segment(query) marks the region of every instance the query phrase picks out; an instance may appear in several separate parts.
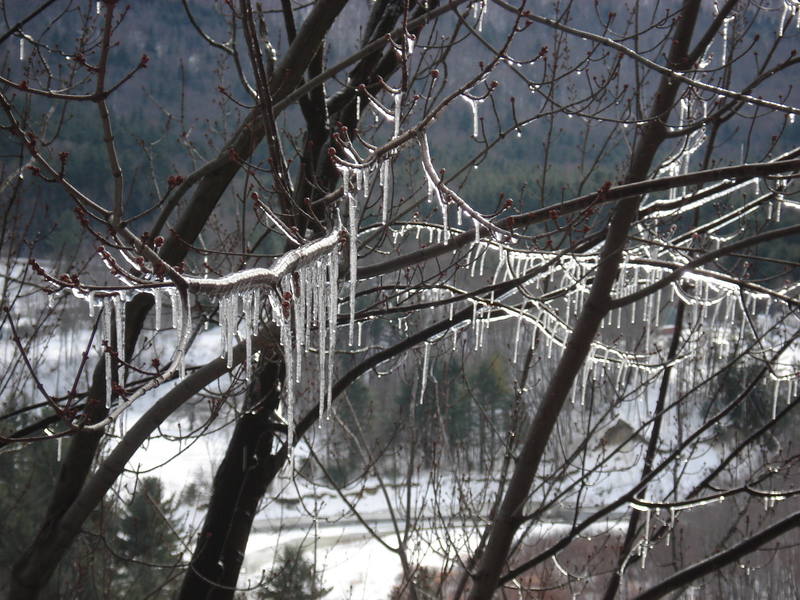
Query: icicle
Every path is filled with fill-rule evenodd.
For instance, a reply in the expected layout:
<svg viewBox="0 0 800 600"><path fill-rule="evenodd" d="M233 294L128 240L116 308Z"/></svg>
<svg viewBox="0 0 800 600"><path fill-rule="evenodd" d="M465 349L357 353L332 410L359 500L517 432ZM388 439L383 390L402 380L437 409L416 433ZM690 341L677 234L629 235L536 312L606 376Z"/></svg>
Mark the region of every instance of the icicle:
<svg viewBox="0 0 800 600"><path fill-rule="evenodd" d="M728 22L734 18L732 17L728 17L723 19L722 32L722 49L721 64L725 65L727 61L728 30Z"/></svg>
<svg viewBox="0 0 800 600"><path fill-rule="evenodd" d="M402 91L398 91L398 92L394 94L394 133L393 137L396 138L399 136L400 132L401 113L402 99Z"/></svg>
<svg viewBox="0 0 800 600"><path fill-rule="evenodd" d="M734 308L735 304L731 297L732 295L728 292L725 297L724 303L725 303L724 323L734 323Z"/></svg>
<svg viewBox="0 0 800 600"><path fill-rule="evenodd" d="M423 135L419 140L422 164L427 184L427 199L429 203L435 197L442 215L442 219L445 239L449 239L448 212L447 201L443 198L439 188L439 181L431 160L427 137ZM428 232L430 237L433 232L429 228Z"/></svg>
<svg viewBox="0 0 800 600"><path fill-rule="evenodd" d="M219 315L222 353L222 357L226 358L230 353L230 341L233 334L232 330L234 326L230 319L229 311L228 308L230 304L230 296L224 296L219 298Z"/></svg>
<svg viewBox="0 0 800 600"><path fill-rule="evenodd" d="M326 360L327 356L326 349L328 342L327 326L329 322L327 316L327 304L325 301L325 273L323 264L319 261L317 272L316 272L318 284L315 288L315 309L318 328L319 379L319 404L320 426L325 412L325 403L327 396L327 369Z"/></svg>
<svg viewBox="0 0 800 600"><path fill-rule="evenodd" d="M410 34L405 37L407 44L407 50L408 56L412 54L414 50L416 38L413 34Z"/></svg>
<svg viewBox="0 0 800 600"><path fill-rule="evenodd" d="M220 345L222 349L221 357L225 357L227 352L228 326L227 318L226 301L227 303L226 297L223 296L219 298L218 305L218 316L220 331Z"/></svg>
<svg viewBox="0 0 800 600"><path fill-rule="evenodd" d="M774 383L773 397L772 410L772 420L775 420L777 412L777 403L779 392L780 384L780 380L776 379Z"/></svg>
<svg viewBox="0 0 800 600"><path fill-rule="evenodd" d="M175 331L179 332L181 324L181 305L178 293L176 289L170 289L169 295L170 295L172 322L172 326Z"/></svg>
<svg viewBox="0 0 800 600"><path fill-rule="evenodd" d="M25 59L25 41L23 37L20 37L19 44L19 60L22 61Z"/></svg>
<svg viewBox="0 0 800 600"><path fill-rule="evenodd" d="M179 331L178 359L178 365L179 377L181 380L185 378L185 364L186 350L189 341L191 322L191 303L188 292L186 294L186 300L185 315L182 310L182 317L181 330ZM179 295L179 303L182 301Z"/></svg>
<svg viewBox="0 0 800 600"><path fill-rule="evenodd" d="M302 349L306 341L306 319L305 314L307 303L305 298L306 290L303 286L305 279L306 266L295 276L291 276L291 281L293 297L293 305L295 324L295 349L296 353L295 360L295 382L299 384L300 380L302 367Z"/></svg>
<svg viewBox="0 0 800 600"><path fill-rule="evenodd" d="M313 306L314 274L316 267L315 263L305 268L300 272L302 300L304 305L303 314L303 327L302 332L303 346L307 349L309 348L311 327L313 320Z"/></svg>
<svg viewBox="0 0 800 600"><path fill-rule="evenodd" d="M233 348L237 332L238 310L238 296L234 293L220 298L219 306L222 341L224 349L224 354L227 359L227 368L230 369L233 365Z"/></svg>
<svg viewBox="0 0 800 600"><path fill-rule="evenodd" d="M794 0L783 0L784 8L779 23L779 28L778 37L783 37L785 30L785 26L787 22L787 16L789 24L792 18L798 13L798 8L800 8ZM796 26L800 28L800 15L798 15L798 20Z"/></svg>
<svg viewBox="0 0 800 600"><path fill-rule="evenodd" d="M295 400L294 391L294 354L292 346L291 315L289 311L284 312L280 298L275 298L274 293L270 292L270 303L273 307L275 321L279 323L280 329L280 340L283 351L285 372L284 385L284 399L286 407L287 437L287 451L290 457L290 463L294 465L294 449L293 451L295 432L294 409Z"/></svg>
<svg viewBox="0 0 800 600"><path fill-rule="evenodd" d="M357 93L356 98L356 122L360 121L361 111L361 95Z"/></svg>
<svg viewBox="0 0 800 600"><path fill-rule="evenodd" d="M480 250L480 246L477 242L473 245L474 251L472 253L472 248L468 256L468 263L470 266L470 278L474 278L477 265L478 257Z"/></svg>
<svg viewBox="0 0 800 600"><path fill-rule="evenodd" d="M421 378L421 383L419 400L419 404L422 405L426 389L428 376L430 344L426 341L423 345L423 362Z"/></svg>
<svg viewBox="0 0 800 600"><path fill-rule="evenodd" d="M61 462L62 456L62 444L63 436L62 438L61 436L57 438L57 462Z"/></svg>
<svg viewBox="0 0 800 600"><path fill-rule="evenodd" d="M154 300L155 315L154 320L154 328L157 333L161 329L161 315L162 311L160 291L156 288L152 289L152 293Z"/></svg>
<svg viewBox="0 0 800 600"><path fill-rule="evenodd" d="M253 291L248 291L243 296L242 308L244 315L244 330L246 354L245 357L245 380L250 383L252 371L252 336L254 331L253 312Z"/></svg>
<svg viewBox="0 0 800 600"><path fill-rule="evenodd" d="M104 350L105 372L106 401L105 404L107 410L111 407L113 379L112 378L112 360L110 352L111 346L111 318L112 304L108 297L103 297L103 342L105 346Z"/></svg>
<svg viewBox="0 0 800 600"><path fill-rule="evenodd" d="M582 368L581 373L581 380L577 383L579 383L581 387L580 394L580 406L585 406L585 399L589 369L590 359L587 359L587 361Z"/></svg>
<svg viewBox="0 0 800 600"><path fill-rule="evenodd" d="M461 96L464 100L470 107L471 111L472 111L473 127L472 137L477 139L479 135L479 124L478 105L478 101L474 99L466 94L462 94Z"/></svg>
<svg viewBox="0 0 800 600"><path fill-rule="evenodd" d="M328 310L329 324L328 323L329 337L327 351L328 371L326 392L327 398L327 411L326 416L328 419L332 403L332 393L335 359L336 334L338 311L338 254L335 249L327 257L329 280L329 292L328 296L329 304Z"/></svg>
<svg viewBox="0 0 800 600"><path fill-rule="evenodd" d="M479 346L479 340L477 332L479 326L478 315L478 305L477 301L473 301L473 311L471 321L471 327L473 332L474 340L474 350L477 351Z"/></svg>
<svg viewBox="0 0 800 600"><path fill-rule="evenodd" d="M353 347L354 339L354 328L356 308L356 291L357 269L357 206L355 197L351 195L349 198L349 291L350 313L350 320L348 330L348 344Z"/></svg>
<svg viewBox="0 0 800 600"><path fill-rule="evenodd" d="M518 359L518 349L520 338L522 316L521 311L517 317L517 321L514 341L513 364L516 364Z"/></svg>
<svg viewBox="0 0 800 600"><path fill-rule="evenodd" d="M365 200L368 199L369 194L370 190L370 170L367 168L363 168L359 171L360 175L360 188L362 195Z"/></svg>
<svg viewBox="0 0 800 600"><path fill-rule="evenodd" d="M482 0L473 6L473 11L477 11L477 21L476 28L479 33L482 32L482 29L488 5L487 0Z"/></svg>
<svg viewBox="0 0 800 600"><path fill-rule="evenodd" d="M233 349L239 336L238 327L239 305L239 297L235 292L229 295L227 308L228 312L229 332L227 354L227 365L229 369L233 367Z"/></svg>
<svg viewBox="0 0 800 600"><path fill-rule="evenodd" d="M572 304L573 295L567 291L566 296L566 301L565 314L564 316L565 322L569 323L570 319Z"/></svg>
<svg viewBox="0 0 800 600"><path fill-rule="evenodd" d="M618 367L617 371L617 375L615 383L615 388L617 389L621 389L621 385L624 379L624 365L622 364Z"/></svg>
<svg viewBox="0 0 800 600"><path fill-rule="evenodd" d="M389 168L390 164L388 160L386 160L381 163L380 170L380 183L382 190L382 223L386 225L388 218L388 212L390 200L390 175Z"/></svg>
<svg viewBox="0 0 800 600"><path fill-rule="evenodd" d="M257 288L253 292L252 316L251 318L254 325L254 333L256 333L258 328L258 324L260 319L261 307L261 290Z"/></svg>
<svg viewBox="0 0 800 600"><path fill-rule="evenodd" d="M119 385L123 386L124 378L125 342L125 300L115 295L112 299L115 316L116 341L117 361L117 377Z"/></svg>
<svg viewBox="0 0 800 600"><path fill-rule="evenodd" d="M661 288L656 292L655 301L655 309L653 315L654 321L654 325L657 331L660 326L661 310Z"/></svg>
<svg viewBox="0 0 800 600"><path fill-rule="evenodd" d="M89 308L89 319L93 319L95 315L95 292L91 291L87 296L87 300Z"/></svg>

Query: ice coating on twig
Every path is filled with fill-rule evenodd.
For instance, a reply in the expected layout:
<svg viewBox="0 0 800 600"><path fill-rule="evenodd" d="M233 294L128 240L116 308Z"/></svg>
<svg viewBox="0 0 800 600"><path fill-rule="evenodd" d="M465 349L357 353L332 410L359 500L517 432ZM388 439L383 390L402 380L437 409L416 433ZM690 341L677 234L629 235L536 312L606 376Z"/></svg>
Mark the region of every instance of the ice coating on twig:
<svg viewBox="0 0 800 600"><path fill-rule="evenodd" d="M186 277L185 281L189 290L194 293L218 298L232 293L238 293L255 289L276 288L280 282L282 278L304 265L329 252L333 251L340 237L340 230L335 230L320 239L289 251L276 260L270 268L254 268L245 270L215 279L210 279Z"/></svg>

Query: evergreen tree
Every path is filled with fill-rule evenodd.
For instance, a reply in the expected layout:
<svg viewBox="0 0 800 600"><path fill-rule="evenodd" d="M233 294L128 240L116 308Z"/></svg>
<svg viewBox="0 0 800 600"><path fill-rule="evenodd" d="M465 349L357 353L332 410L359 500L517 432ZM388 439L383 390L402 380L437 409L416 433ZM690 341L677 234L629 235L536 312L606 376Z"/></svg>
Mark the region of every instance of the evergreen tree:
<svg viewBox="0 0 800 600"><path fill-rule="evenodd" d="M286 546L281 551L277 563L267 576L267 583L258 591L257 596L259 600L284 600L290 598L294 600L317 600L326 596L332 588L325 588L320 573L316 571L314 563L306 558L303 554L302 548L295 546Z"/></svg>
<svg viewBox="0 0 800 600"><path fill-rule="evenodd" d="M121 570L122 578L128 591L128 597L143 598L156 592L159 597L174 591L175 578L181 558L179 543L181 532L175 530L167 524L176 522L178 503L174 497L166 498L162 481L156 477L146 477L138 481L137 488L129 504L124 508L120 521L120 535L118 545L121 555L127 560Z"/></svg>

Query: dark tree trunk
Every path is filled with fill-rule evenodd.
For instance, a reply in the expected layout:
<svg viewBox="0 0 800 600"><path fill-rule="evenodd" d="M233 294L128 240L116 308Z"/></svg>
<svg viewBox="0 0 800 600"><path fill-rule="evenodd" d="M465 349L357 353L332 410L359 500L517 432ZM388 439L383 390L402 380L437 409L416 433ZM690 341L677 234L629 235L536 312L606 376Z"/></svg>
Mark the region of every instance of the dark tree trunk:
<svg viewBox="0 0 800 600"><path fill-rule="evenodd" d="M14 565L9 596L12 600L33 599L48 581L62 555L52 556L52 542L60 528L62 516L69 510L87 480L103 433L91 430L78 432L73 439L60 471L44 522L32 543ZM240 162L226 160L201 178L191 200L189 208L185 210L160 252L162 258L168 263L175 265L183 259L205 225L219 200L240 168ZM333 22L348 0L320 0L309 13L298 32L297 43L293 43L275 69L270 85L276 103L287 96L298 84ZM220 155L220 160L233 153L246 160L263 137L263 127L257 117L260 111L253 110ZM126 356L130 357L144 321L153 303L149 295L140 294L129 303L126 313ZM94 423L106 417L104 368L101 360L95 368L87 402L86 423Z"/></svg>
<svg viewBox="0 0 800 600"><path fill-rule="evenodd" d="M13 599L36 598L40 589L49 579L57 565L45 553L55 536L62 517L78 495L89 474L104 432L96 430L80 430L72 438L58 475L43 523L32 543L15 563L12 571L9 597ZM85 424L94 424L106 417L108 412L105 406L106 390L104 361L100 360L95 366L83 416ZM125 349L126 359L130 359L147 313L154 303L150 294L139 294L129 302L126 311L126 332Z"/></svg>
<svg viewBox="0 0 800 600"><path fill-rule="evenodd" d="M233 598L248 539L258 505L273 479L285 462L287 455L285 447L276 454L270 454L276 426L269 420L281 400L278 385L282 378L282 359L274 357L259 374L257 390L249 389L247 405L257 404L256 408L247 410L238 422L214 481L208 512L179 595L182 600L209 599L220 600ZM295 189L294 205L304 208L335 187L339 175L326 153L321 151L331 138L330 124L340 123L352 130L356 125L356 85L327 100L319 89L299 101L308 126L300 172ZM351 72L351 80L370 87L376 85L380 78L387 79L399 67L394 51L381 49L365 57ZM391 31L402 14L402 4L394 0L383 0L375 3L370 21L375 23L363 40L365 44ZM313 76L322 69L322 52L310 56L309 75ZM292 219L301 230L314 228L301 209ZM316 218L324 222L326 206L318 206L314 211ZM327 112L329 116L327 125L322 116Z"/></svg>
<svg viewBox="0 0 800 600"><path fill-rule="evenodd" d="M238 420L224 458L214 478L212 493L204 524L197 540L194 554L184 579L179 598L190 600L220 600L233 598L250 531L259 503L266 492L268 486L284 463L286 457L285 448L273 455L276 424L271 418L280 400L279 382L283 380L283 363L279 356L266 357L249 389L242 416Z"/></svg>
<svg viewBox="0 0 800 600"><path fill-rule="evenodd" d="M514 535L524 520L524 511L532 483L564 403L589 351L593 340L609 308L612 287L617 275L629 229L638 212L639 198L630 198L617 203L611 219L595 277L586 302L571 334L520 451L516 466L489 534L487 544L473 578L473 587L468 596L470 600L489 600L493 595L506 562ZM666 136L665 121L672 109L680 86L670 75L663 75L650 110L650 118L644 127L634 149L625 184L646 179L657 151ZM700 6L699 0L685 0L677 23L668 61L669 68L679 68L688 56L693 32Z"/></svg>

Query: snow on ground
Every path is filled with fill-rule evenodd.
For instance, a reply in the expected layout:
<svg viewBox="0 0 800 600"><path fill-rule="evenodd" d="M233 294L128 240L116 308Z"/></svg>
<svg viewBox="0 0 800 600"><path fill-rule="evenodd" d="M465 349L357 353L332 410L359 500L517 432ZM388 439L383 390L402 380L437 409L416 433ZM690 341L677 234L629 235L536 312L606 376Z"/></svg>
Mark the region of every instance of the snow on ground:
<svg viewBox="0 0 800 600"><path fill-rule="evenodd" d="M398 556L364 531L360 525L319 527L317 531L316 547L317 565L321 572L324 585L332 588L329 598L339 600L346 598L354 600L376 600L387 597L392 586L402 570ZM307 551L312 557L314 553L314 530L293 529L280 533L254 533L250 537L240 586L247 587L260 579L262 572L267 572L272 568L275 552L285 545L306 544L310 546ZM394 536L390 531L381 530L381 539L393 546ZM423 564L438 565L434 556Z"/></svg>
<svg viewBox="0 0 800 600"><path fill-rule="evenodd" d="M442 507L444 520L455 518L447 533L458 547L475 546L474 531L458 527L456 516L464 509L458 497L490 500L493 484L479 477L465 480L440 473L435 486L430 472L418 472L408 488L401 483L390 483L385 495L377 478L370 478L344 490L348 503L333 490L285 470L270 489L262 511L257 516L247 550L241 584L252 584L272 568L275 554L283 545L302 543L321 568L326 586L334 586L329 598L336 600L343 598L376 600L387 596L401 571L399 557L375 538L353 516L348 502L354 505L386 545L397 546L386 498L402 519L406 500L424 525L414 550L413 563L437 567L440 563L435 542L443 537L442 520L433 521L432 505ZM131 490L136 473L161 477L170 493L180 493L186 485L196 480L208 485L224 454L231 429L219 421L212 424L221 430L205 432L193 440L182 439L190 429L191 416L186 410L163 425L159 432L132 457L122 487ZM98 359L97 341L91 349L89 330L74 326L61 328L48 340L37 341L32 349L43 386L52 393L64 393L72 384L76 366L83 351L90 347L90 367ZM601 506L617 497L638 479L642 445L637 451L624 452L604 465L601 473L593 473L582 498L586 507ZM680 457L684 475L681 485L692 486L720 461L719 449L711 443L700 443L693 453ZM219 355L219 333L217 328L202 332L192 346L187 364L203 365ZM137 400L123 419L130 424L176 383L166 384ZM4 326L0 340L0 363L9 367L17 352ZM643 402L633 404L628 419L640 422L654 406L653 389ZM166 331L157 335L155 353L168 358L176 340L173 332ZM646 498L664 498L671 487L671 473L649 485ZM31 399L41 398L32 381L23 383ZM563 475L562 485L581 476L580 468ZM592 447L588 463L602 459L601 450ZM190 517L191 525L198 526L204 514L199 510ZM551 515L553 522L542 524L552 533L559 516ZM800 347L788 351L795 364L800 356ZM663 439L670 440L672 426L664 428ZM214 385L223 390L228 384L227 377ZM197 414L197 424L205 418ZM568 513L570 505L560 507ZM462 497L455 492L461 486Z"/></svg>

